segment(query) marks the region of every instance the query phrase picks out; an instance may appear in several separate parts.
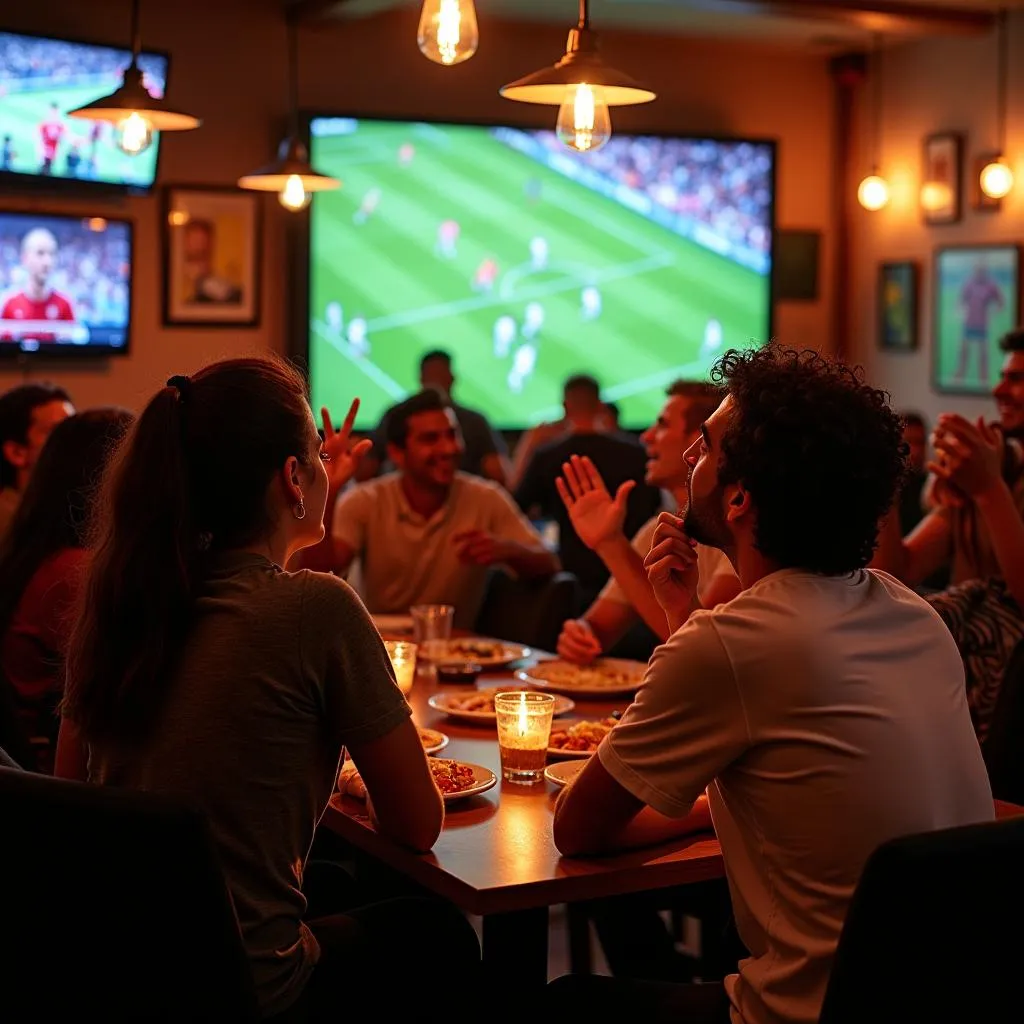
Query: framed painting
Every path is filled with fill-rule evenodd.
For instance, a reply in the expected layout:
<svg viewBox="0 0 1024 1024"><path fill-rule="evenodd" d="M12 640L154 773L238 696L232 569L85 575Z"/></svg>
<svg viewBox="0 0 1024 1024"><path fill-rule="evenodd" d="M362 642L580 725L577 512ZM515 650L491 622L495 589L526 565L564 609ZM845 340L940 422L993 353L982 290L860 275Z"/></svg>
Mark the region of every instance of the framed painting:
<svg viewBox="0 0 1024 1024"><path fill-rule="evenodd" d="M878 344L881 349L893 351L912 351L918 347L919 274L917 263L909 261L882 263L879 268L877 303L878 315Z"/></svg>
<svg viewBox="0 0 1024 1024"><path fill-rule="evenodd" d="M951 224L960 220L961 212L963 139L958 133L940 133L928 137L924 144L921 193L920 200L923 218L927 224L936 225Z"/></svg>

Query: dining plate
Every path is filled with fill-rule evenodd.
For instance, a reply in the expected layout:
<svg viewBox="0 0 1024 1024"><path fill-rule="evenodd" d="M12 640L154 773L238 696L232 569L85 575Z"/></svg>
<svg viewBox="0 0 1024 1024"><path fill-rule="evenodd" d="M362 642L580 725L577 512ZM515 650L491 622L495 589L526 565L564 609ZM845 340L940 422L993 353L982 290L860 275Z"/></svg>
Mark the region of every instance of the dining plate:
<svg viewBox="0 0 1024 1024"><path fill-rule="evenodd" d="M567 785L576 777L586 764L586 760L572 760L550 765L546 768L544 774L545 778L557 787L561 788Z"/></svg>
<svg viewBox="0 0 1024 1024"><path fill-rule="evenodd" d="M487 638L472 637L468 638L441 640L429 640L418 645L417 655L424 660L439 663L473 662L485 669L502 667L531 656L533 652L530 647L505 641Z"/></svg>
<svg viewBox="0 0 1024 1024"><path fill-rule="evenodd" d="M446 747L451 740L445 733L432 729L418 728L418 733L426 754L431 755L438 753Z"/></svg>
<svg viewBox="0 0 1024 1024"><path fill-rule="evenodd" d="M432 757L428 762L445 802L449 803L490 790L498 782L495 773L486 767L471 763ZM366 790L360 775L352 761L345 761L339 773L336 789L339 794L361 801L366 801ZM446 791L446 782L453 779L460 788Z"/></svg>
<svg viewBox="0 0 1024 1024"><path fill-rule="evenodd" d="M558 659L543 661L527 669L520 670L515 673L516 678L536 688L566 693L581 697L609 698L634 694L640 688L646 668L646 663L612 658L600 658L588 666L580 666Z"/></svg>
<svg viewBox="0 0 1024 1024"><path fill-rule="evenodd" d="M597 746L604 737L617 724L613 718L599 720L592 719L575 722L558 723L552 727L551 744L547 749L548 757L558 759L586 759L596 752ZM592 749L581 750L568 748L553 744L558 733L565 733L574 739L585 738L593 744Z"/></svg>
<svg viewBox="0 0 1024 1024"><path fill-rule="evenodd" d="M428 705L435 710L456 720L477 724L491 724L497 722L493 702L493 695L497 693L521 690L523 688L511 684L485 690L459 691L449 691L432 694L428 700ZM557 716L571 711L575 706L572 700L560 694L554 694L555 700L553 714Z"/></svg>
<svg viewBox="0 0 1024 1024"><path fill-rule="evenodd" d="M410 636L413 632L413 621L411 615L391 614L375 614L371 617L379 633L383 635Z"/></svg>

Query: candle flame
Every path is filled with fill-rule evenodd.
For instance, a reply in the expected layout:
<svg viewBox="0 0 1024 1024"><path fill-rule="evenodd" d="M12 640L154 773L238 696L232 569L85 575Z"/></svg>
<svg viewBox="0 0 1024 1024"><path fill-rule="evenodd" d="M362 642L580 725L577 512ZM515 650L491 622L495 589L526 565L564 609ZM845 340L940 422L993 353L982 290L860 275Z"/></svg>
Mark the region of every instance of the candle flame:
<svg viewBox="0 0 1024 1024"><path fill-rule="evenodd" d="M521 696L518 723L518 731L520 736L525 736L528 732L528 724L527 701L525 691Z"/></svg>

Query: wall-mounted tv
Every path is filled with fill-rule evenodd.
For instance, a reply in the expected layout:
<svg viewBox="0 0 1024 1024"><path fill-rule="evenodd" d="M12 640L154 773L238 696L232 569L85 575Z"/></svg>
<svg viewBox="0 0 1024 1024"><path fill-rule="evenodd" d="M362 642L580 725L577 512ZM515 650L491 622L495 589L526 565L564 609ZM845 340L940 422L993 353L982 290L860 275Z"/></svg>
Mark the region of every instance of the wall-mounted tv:
<svg viewBox="0 0 1024 1024"><path fill-rule="evenodd" d="M358 428L371 429L386 408L417 388L419 357L434 348L454 354L457 401L486 412L496 426L517 428L560 417L561 383L572 373L591 372L600 380L606 399L618 402L622 424L634 428L650 425L663 401L665 387L676 378L704 379L711 363L725 348L758 346L770 337L776 148L772 141L617 135L593 155L564 151L552 132L503 127L312 116L309 123L312 162L343 181L342 191L317 195L310 214L308 352L314 408L324 404L341 417L353 393L362 397Z"/></svg>
<svg viewBox="0 0 1024 1024"><path fill-rule="evenodd" d="M131 304L132 232L131 223L102 217L86 218L54 215L0 212L0 355L76 356L121 354L128 351Z"/></svg>
<svg viewBox="0 0 1024 1024"><path fill-rule="evenodd" d="M150 190L156 178L159 138L142 154L130 157L115 146L113 125L66 117L67 112L114 91L121 83L123 72L132 60L128 49L5 32L0 32L0 173L3 183L50 187L104 186L143 192ZM162 96L166 87L168 56L145 52L138 58L146 87L153 96Z"/></svg>

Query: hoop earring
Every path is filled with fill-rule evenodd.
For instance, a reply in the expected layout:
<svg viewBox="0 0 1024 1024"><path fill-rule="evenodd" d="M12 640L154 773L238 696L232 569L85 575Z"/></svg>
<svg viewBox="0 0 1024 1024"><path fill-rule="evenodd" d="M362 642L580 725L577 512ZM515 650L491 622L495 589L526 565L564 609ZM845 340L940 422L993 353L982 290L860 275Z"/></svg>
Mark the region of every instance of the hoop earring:
<svg viewBox="0 0 1024 1024"><path fill-rule="evenodd" d="M300 499L294 508L293 513L296 519L301 520L305 518L306 512L303 501Z"/></svg>

